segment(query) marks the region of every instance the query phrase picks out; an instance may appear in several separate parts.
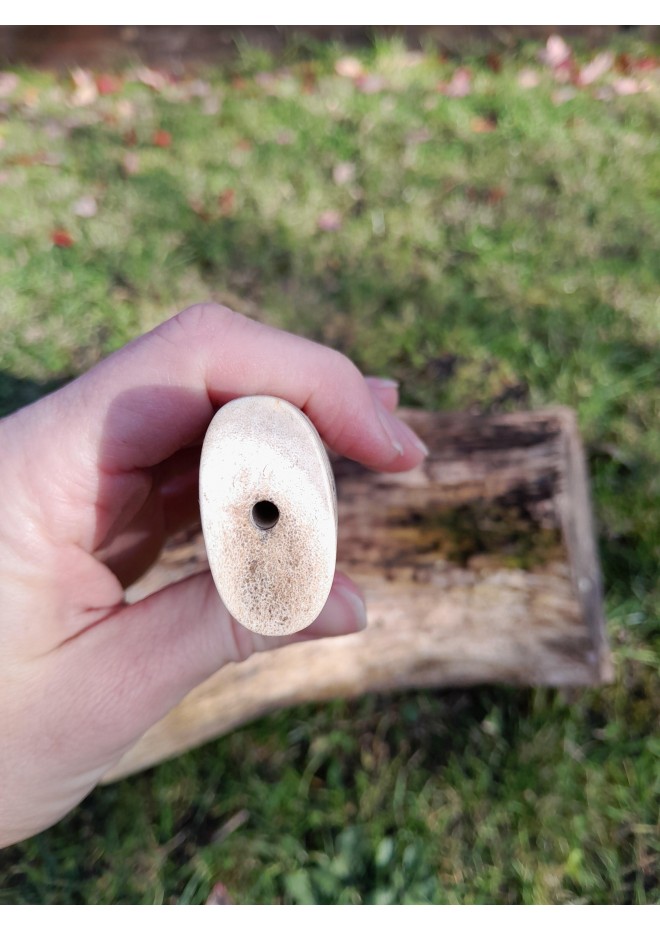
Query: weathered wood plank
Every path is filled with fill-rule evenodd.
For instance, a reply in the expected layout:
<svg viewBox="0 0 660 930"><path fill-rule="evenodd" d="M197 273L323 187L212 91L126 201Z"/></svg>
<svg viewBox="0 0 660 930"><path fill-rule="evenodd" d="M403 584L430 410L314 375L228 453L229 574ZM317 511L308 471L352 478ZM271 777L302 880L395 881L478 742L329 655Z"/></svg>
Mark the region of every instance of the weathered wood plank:
<svg viewBox="0 0 660 930"><path fill-rule="evenodd" d="M413 472L397 475L372 473L347 460L335 460L339 511L338 565L365 588L370 623L365 633L341 639L305 643L250 658L247 662L223 669L194 691L131 750L107 779L119 778L229 731L258 716L297 703L417 687L462 686L499 682L526 685L581 686L608 681L613 673L603 623L601 584L593 536L586 471L574 414L565 408L487 417L407 411L404 415L432 450L425 464ZM203 541L198 534L169 547L153 570L128 593L133 600L205 567Z"/></svg>

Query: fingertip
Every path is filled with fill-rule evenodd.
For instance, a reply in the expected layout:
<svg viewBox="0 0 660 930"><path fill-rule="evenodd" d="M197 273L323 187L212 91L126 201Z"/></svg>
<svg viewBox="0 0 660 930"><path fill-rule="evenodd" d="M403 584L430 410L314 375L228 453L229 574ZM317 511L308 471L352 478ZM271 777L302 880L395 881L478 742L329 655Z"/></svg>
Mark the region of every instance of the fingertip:
<svg viewBox="0 0 660 930"><path fill-rule="evenodd" d="M385 470L402 471L414 468L429 454L428 448L412 429L400 419L385 408L379 399L375 396L374 401L377 416L383 431L387 438L393 451L391 458L384 466Z"/></svg>
<svg viewBox="0 0 660 930"><path fill-rule="evenodd" d="M378 400L389 412L393 413L397 408L399 401L399 383L395 380L377 377L367 376L365 380L374 398Z"/></svg>

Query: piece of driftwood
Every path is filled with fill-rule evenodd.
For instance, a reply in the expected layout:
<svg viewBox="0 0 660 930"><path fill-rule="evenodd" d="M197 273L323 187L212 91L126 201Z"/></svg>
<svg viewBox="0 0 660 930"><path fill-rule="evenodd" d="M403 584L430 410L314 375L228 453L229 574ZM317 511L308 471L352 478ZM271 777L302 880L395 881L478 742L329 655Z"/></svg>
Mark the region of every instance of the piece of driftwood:
<svg viewBox="0 0 660 930"><path fill-rule="evenodd" d="M344 459L335 462L339 516L338 565L365 588L368 607L369 628L358 636L298 644L224 668L200 686L126 754L107 781L135 772L227 732L269 711L299 703L419 687L469 686L484 683L567 686L594 685L612 680L611 662L604 629L600 578L594 541L584 457L574 415L566 408L493 416L475 416L407 411L404 416L432 450L424 465L409 473L378 475ZM129 593L133 600L202 568L206 560L200 534L166 548L159 563Z"/></svg>

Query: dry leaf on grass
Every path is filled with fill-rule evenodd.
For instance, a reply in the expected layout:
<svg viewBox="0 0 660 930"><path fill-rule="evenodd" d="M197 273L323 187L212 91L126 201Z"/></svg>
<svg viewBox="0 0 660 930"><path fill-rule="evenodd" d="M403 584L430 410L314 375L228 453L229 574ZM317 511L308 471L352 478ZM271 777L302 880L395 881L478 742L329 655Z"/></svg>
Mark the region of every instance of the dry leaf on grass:
<svg viewBox="0 0 660 930"><path fill-rule="evenodd" d="M66 230L62 228L59 228L52 231L51 236L51 240L54 245L59 248L69 248L73 246L74 240L70 233Z"/></svg>
<svg viewBox="0 0 660 930"><path fill-rule="evenodd" d="M75 202L73 206L73 214L82 218L92 218L98 213L98 207L96 199L90 195L84 195Z"/></svg>
<svg viewBox="0 0 660 930"><path fill-rule="evenodd" d="M327 210L320 214L317 220L317 226L320 231L327 232L338 231L342 226L343 221L340 212L333 210Z"/></svg>
<svg viewBox="0 0 660 930"><path fill-rule="evenodd" d="M614 54L610 50L601 52L597 55L586 65L580 69L578 77L578 84L585 86L591 84L601 78L613 67L615 60Z"/></svg>
<svg viewBox="0 0 660 930"><path fill-rule="evenodd" d="M161 148L169 148L172 143L172 134L165 130L160 129L153 132L152 141L155 146Z"/></svg>
<svg viewBox="0 0 660 930"><path fill-rule="evenodd" d="M462 98L468 95L472 89L471 75L469 69L465 68L458 68L448 83L440 85L439 89L445 96L453 98Z"/></svg>
<svg viewBox="0 0 660 930"><path fill-rule="evenodd" d="M98 96L98 91L95 79L90 71L77 67L72 70L71 76L74 86L74 91L71 97L71 103L75 106L87 106L95 102Z"/></svg>
<svg viewBox="0 0 660 930"><path fill-rule="evenodd" d="M352 56L346 56L339 59L335 65L335 72L340 76L354 80L364 75L365 72L362 63L356 58Z"/></svg>

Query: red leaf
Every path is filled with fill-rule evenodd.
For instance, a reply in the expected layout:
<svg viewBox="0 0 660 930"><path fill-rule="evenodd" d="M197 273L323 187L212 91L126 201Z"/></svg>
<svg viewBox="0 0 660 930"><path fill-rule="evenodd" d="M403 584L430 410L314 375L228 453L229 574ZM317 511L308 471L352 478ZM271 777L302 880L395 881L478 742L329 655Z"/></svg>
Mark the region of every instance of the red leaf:
<svg viewBox="0 0 660 930"><path fill-rule="evenodd" d="M152 139L154 145L161 148L170 148L172 141L172 134L165 130L159 129L154 132Z"/></svg>
<svg viewBox="0 0 660 930"><path fill-rule="evenodd" d="M100 95L108 95L116 93L122 89L122 81L116 76L111 74L103 73L97 75L95 79L97 90Z"/></svg>
<svg viewBox="0 0 660 930"><path fill-rule="evenodd" d="M63 248L69 248L73 246L74 240L70 233L66 229L58 228L51 233L51 241L56 247Z"/></svg>
<svg viewBox="0 0 660 930"><path fill-rule="evenodd" d="M648 56L634 60L632 64L635 70L642 71L652 71L658 69L660 66L660 60L656 57Z"/></svg>

